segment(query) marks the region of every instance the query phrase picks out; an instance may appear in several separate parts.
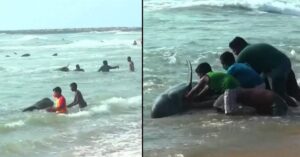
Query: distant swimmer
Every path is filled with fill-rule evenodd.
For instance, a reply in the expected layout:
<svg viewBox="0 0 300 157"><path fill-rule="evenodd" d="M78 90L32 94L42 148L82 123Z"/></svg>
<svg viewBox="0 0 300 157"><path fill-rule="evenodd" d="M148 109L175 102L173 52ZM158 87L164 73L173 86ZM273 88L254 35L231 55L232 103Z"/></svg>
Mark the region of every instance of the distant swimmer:
<svg viewBox="0 0 300 157"><path fill-rule="evenodd" d="M84 100L82 95L80 91L77 88L77 84L74 82L70 84L71 91L75 92L75 96L73 102L68 105L67 106L67 107L71 107L78 104L79 106L80 112L85 106L86 108L87 104L85 100Z"/></svg>
<svg viewBox="0 0 300 157"><path fill-rule="evenodd" d="M84 69L81 69L79 65L80 64L76 64L76 69L73 71L79 71L84 72Z"/></svg>
<svg viewBox="0 0 300 157"><path fill-rule="evenodd" d="M102 71L103 72L109 72L110 69L115 69L120 67L118 66L111 66L107 64L109 63L105 60L104 59L103 64L98 71L98 72Z"/></svg>
<svg viewBox="0 0 300 157"><path fill-rule="evenodd" d="M57 69L55 69L59 71L68 72L69 71L69 67L68 69L69 63L68 65Z"/></svg>
<svg viewBox="0 0 300 157"><path fill-rule="evenodd" d="M132 72L136 71L135 70L133 60L132 62L130 55L129 57L128 55L127 60L129 63L129 70Z"/></svg>
<svg viewBox="0 0 300 157"><path fill-rule="evenodd" d="M135 41L134 39L133 45L137 45L136 39Z"/></svg>
<svg viewBox="0 0 300 157"><path fill-rule="evenodd" d="M62 94L61 95L62 91L60 87L55 87L53 90L53 96L55 100L55 106L48 109L46 110L49 112L63 113L67 113L67 109L65 97Z"/></svg>
<svg viewBox="0 0 300 157"><path fill-rule="evenodd" d="M57 56L59 54L55 53L51 56Z"/></svg>

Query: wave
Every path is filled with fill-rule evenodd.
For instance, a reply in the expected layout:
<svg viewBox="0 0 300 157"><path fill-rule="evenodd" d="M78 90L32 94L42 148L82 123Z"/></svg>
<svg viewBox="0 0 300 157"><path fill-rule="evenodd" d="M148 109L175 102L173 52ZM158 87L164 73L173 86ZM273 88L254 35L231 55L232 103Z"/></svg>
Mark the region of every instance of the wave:
<svg viewBox="0 0 300 157"><path fill-rule="evenodd" d="M218 0L205 0L207 1L199 0L187 0L183 2L182 1L178 2L178 1L167 0L163 2L151 1L149 1L145 3L146 8L147 8L151 11L155 10L176 9L188 9L200 7L207 7L205 6L213 7L232 8L248 10L255 10L270 13L276 13L280 14L291 15L300 16L300 2L295 1L281 0L274 1L268 0L242 0L238 1Z"/></svg>
<svg viewBox="0 0 300 157"><path fill-rule="evenodd" d="M25 124L23 120L17 120L19 121L15 121L4 124L4 127L9 128L14 128L22 126Z"/></svg>
<svg viewBox="0 0 300 157"><path fill-rule="evenodd" d="M66 116L72 118L81 117L85 117L90 116L101 113L102 114L114 114L118 113L118 114L122 113L126 113L134 111L139 108L142 102L141 100L141 96L135 96L133 97L126 98L118 97L113 97L105 100L100 103L100 105L89 108L84 111L82 111L74 113L67 114Z"/></svg>
<svg viewBox="0 0 300 157"><path fill-rule="evenodd" d="M70 119L76 118L89 117L96 115L102 115L100 116L106 115L125 114L135 112L140 112L141 102L142 104L141 96L135 96L127 98L117 97L112 97L102 101L97 105L91 105L84 109L84 111L77 112L71 112L68 114L51 114L44 111L38 111L26 114L25 117L19 117L18 120L12 120L12 121L0 124L0 132L9 132L14 130L20 127L29 125L32 126L43 126L48 125L46 126L52 125L58 123L66 123L73 120Z"/></svg>
<svg viewBox="0 0 300 157"><path fill-rule="evenodd" d="M134 40L121 40L117 39L107 40L91 40L83 39L85 40L72 41L74 42L63 44L64 43L58 44L54 44L31 46L4 46L0 48L3 50L30 50L43 49L58 48L62 49L83 48L100 48L105 46L110 47L115 47L113 48L120 47L125 47L138 48L140 47L134 46L132 44ZM34 40L37 38L31 37L27 37L26 36L27 40Z"/></svg>
<svg viewBox="0 0 300 157"><path fill-rule="evenodd" d="M37 40L46 40L49 38L42 36L30 35L26 35L22 37L16 40L24 41Z"/></svg>
<svg viewBox="0 0 300 157"><path fill-rule="evenodd" d="M121 31L128 32L141 31L141 28L139 27L103 27L101 28L74 28L56 29L46 29L28 30L6 30L0 31L0 33L13 34L57 34L74 33L91 32L99 32L116 31Z"/></svg>

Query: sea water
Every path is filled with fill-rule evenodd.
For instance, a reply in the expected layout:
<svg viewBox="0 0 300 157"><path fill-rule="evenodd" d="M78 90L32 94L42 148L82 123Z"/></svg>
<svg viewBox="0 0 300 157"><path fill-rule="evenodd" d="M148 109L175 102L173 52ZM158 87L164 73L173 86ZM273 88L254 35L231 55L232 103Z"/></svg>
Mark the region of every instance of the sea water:
<svg viewBox="0 0 300 157"><path fill-rule="evenodd" d="M71 33L47 34L26 33L8 34L4 33L0 34L0 142L0 156L5 157L27 156L34 157L46 157L59 156L63 157L84 156L94 157L105 156L141 156L141 44L133 45L133 40L141 40L141 31L127 31L111 30L111 31ZM52 89L57 86L62 87L62 93L65 97L68 105L74 100L74 94L68 85L75 81L88 105L83 111L79 112L78 105L68 109L70 114L58 115L54 113L48 113L44 111L22 112L23 109L46 97L52 98ZM114 69L107 73L97 72L103 60L107 60L110 66L119 65L120 69ZM126 56L131 56L135 66L136 72L130 72ZM70 72L63 72L54 70L69 64ZM77 63L86 71L84 72L73 72ZM21 57L25 53L30 53L30 57ZM56 52L58 56L53 56Z"/></svg>
<svg viewBox="0 0 300 157"><path fill-rule="evenodd" d="M178 157L235 156L299 156L300 136L299 109L295 108L290 109L293 114L285 117L243 116L227 116L219 114L212 110L199 111L195 110L164 118L156 119L150 119L151 108L156 97L170 87L176 84L188 81L188 67L186 63L186 59L190 60L194 70L199 63L204 62L210 63L215 71L224 71L219 60L220 54L229 49L228 44L235 36L241 36L251 43L259 43L263 42L271 44L282 51L291 59L293 68L298 78L300 77L300 30L300 1L276 0L241 0L237 1L221 0L144 0L144 81L143 85L144 93L144 153L145 157L161 156ZM193 71L194 81L199 80Z"/></svg>

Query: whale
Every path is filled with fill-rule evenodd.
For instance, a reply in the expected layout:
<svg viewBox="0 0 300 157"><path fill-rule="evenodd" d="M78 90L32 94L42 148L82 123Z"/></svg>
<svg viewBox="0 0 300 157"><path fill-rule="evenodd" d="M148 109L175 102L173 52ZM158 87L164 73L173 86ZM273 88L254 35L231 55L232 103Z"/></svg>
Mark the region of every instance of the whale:
<svg viewBox="0 0 300 157"><path fill-rule="evenodd" d="M55 104L54 103L51 99L48 98L44 98L38 101L34 104L33 105L26 108L22 110L24 112L37 110L46 109L51 107Z"/></svg>
<svg viewBox="0 0 300 157"><path fill-rule="evenodd" d="M60 68L55 69L58 71L61 71L66 72L70 71L68 67L69 67L69 63L68 65Z"/></svg>
<svg viewBox="0 0 300 157"><path fill-rule="evenodd" d="M192 67L191 62L187 60L187 62L189 69L189 81L186 83L181 83L171 87L159 95L154 101L151 112L151 118L161 118L173 115L184 112L191 108L192 104L186 100L184 99L185 95L198 83L192 81ZM209 95L204 99L195 103L198 109L210 108L214 107L212 102L218 97L215 95Z"/></svg>

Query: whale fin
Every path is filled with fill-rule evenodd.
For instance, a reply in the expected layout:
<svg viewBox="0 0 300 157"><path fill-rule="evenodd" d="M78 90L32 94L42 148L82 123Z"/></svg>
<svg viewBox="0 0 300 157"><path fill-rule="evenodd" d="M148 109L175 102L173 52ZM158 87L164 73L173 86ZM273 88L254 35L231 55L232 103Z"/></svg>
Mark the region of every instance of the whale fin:
<svg viewBox="0 0 300 157"><path fill-rule="evenodd" d="M192 89L192 66L190 61L188 60L186 60L189 68L189 78L188 89Z"/></svg>

